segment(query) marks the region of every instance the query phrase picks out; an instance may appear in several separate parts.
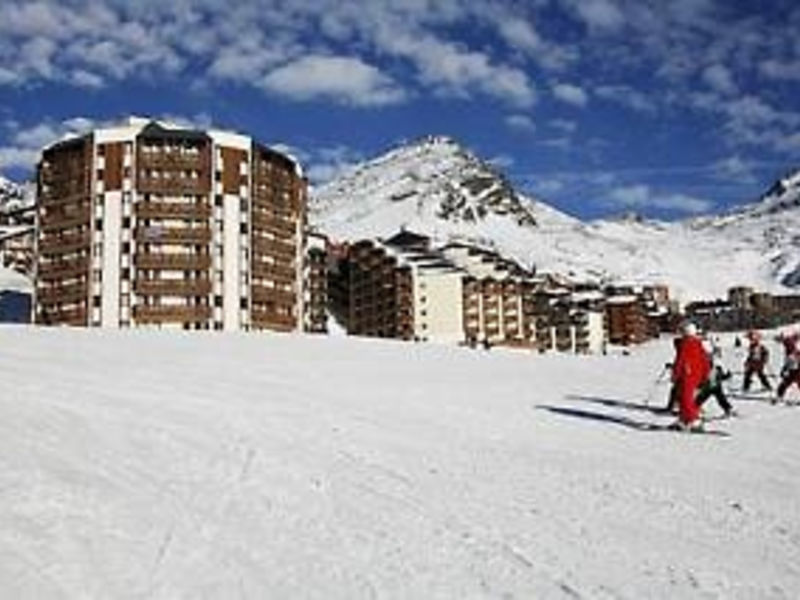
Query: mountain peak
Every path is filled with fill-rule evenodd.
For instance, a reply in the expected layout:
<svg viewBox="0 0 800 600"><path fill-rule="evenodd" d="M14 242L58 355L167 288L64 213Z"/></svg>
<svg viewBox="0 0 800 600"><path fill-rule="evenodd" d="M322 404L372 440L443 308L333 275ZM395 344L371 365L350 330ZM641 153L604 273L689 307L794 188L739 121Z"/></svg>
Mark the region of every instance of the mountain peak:
<svg viewBox="0 0 800 600"><path fill-rule="evenodd" d="M481 229L489 222L506 221L517 227L536 228L536 218L525 200L519 196L505 177L493 166L479 158L453 138L439 135L430 135L398 147L353 169L350 173L313 191L310 211L324 229L334 236L386 236L403 226L435 236L481 237Z"/></svg>

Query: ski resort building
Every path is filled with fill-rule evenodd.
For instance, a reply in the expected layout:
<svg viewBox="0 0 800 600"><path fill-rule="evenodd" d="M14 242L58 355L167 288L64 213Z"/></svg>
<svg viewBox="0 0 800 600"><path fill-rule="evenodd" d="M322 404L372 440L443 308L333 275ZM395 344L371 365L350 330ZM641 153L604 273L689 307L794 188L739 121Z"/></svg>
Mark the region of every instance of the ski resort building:
<svg viewBox="0 0 800 600"><path fill-rule="evenodd" d="M306 248L305 271L303 279L304 283L304 299L303 304L305 311L305 319L304 330L311 333L327 333L328 277L328 257L327 250L328 240L326 236L318 232L309 231L306 238Z"/></svg>
<svg viewBox="0 0 800 600"><path fill-rule="evenodd" d="M245 136L225 131L187 129L160 122L132 118L118 126L99 128L86 135L62 141L44 149L38 170L34 315L37 323L109 327L170 327L219 330L264 329L285 331L301 329L304 319L303 290L306 181L296 161Z"/></svg>
<svg viewBox="0 0 800 600"><path fill-rule="evenodd" d="M455 243L434 249L429 238L405 230L386 240L363 240L337 250L330 281L332 311L350 334L412 340L529 347L574 352L601 352L605 338L603 311L579 310L571 305L564 314L555 308L545 290L548 282L545 278L535 277L515 263L493 252L467 244Z"/></svg>
<svg viewBox="0 0 800 600"><path fill-rule="evenodd" d="M651 338L653 334L648 319L643 301L637 294L611 296L606 299L606 316L608 332L608 339L612 344L628 345L641 343Z"/></svg>

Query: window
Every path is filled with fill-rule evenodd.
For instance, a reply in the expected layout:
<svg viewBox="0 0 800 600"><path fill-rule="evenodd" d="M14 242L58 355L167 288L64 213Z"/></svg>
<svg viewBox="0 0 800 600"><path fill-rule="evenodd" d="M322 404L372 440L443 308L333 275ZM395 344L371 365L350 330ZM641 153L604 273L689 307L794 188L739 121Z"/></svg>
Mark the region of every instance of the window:
<svg viewBox="0 0 800 600"><path fill-rule="evenodd" d="M217 307L222 307L223 305L223 300L222 296L216 295L218 296L214 296L214 306Z"/></svg>

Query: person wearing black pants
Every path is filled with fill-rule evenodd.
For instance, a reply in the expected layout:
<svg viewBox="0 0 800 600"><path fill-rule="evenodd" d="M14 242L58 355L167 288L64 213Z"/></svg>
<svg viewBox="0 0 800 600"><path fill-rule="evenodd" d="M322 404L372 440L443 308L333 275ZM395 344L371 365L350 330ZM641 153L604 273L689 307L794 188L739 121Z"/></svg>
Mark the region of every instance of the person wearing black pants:
<svg viewBox="0 0 800 600"><path fill-rule="evenodd" d="M710 377L700 388L696 400L698 407L702 407L703 404L709 397L714 396L719 406L724 411L726 418L735 414L723 388L723 381L731 377L731 373L720 366L715 366L712 370Z"/></svg>
<svg viewBox="0 0 800 600"><path fill-rule="evenodd" d="M772 387L764 371L769 359L769 353L766 347L761 341L759 332L751 332L747 335L750 339L750 345L744 367L744 374L743 389L745 392L749 391L751 384L753 375L757 375L764 389L771 391Z"/></svg>

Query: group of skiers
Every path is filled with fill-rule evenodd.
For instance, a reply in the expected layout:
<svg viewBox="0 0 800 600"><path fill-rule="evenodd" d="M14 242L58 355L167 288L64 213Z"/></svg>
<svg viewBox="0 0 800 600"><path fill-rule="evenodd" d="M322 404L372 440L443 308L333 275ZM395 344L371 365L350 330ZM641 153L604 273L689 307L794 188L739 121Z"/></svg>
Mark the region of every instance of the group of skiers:
<svg viewBox="0 0 800 600"><path fill-rule="evenodd" d="M674 426L682 430L697 431L703 428L700 412L702 404L713 395L727 417L735 414L723 387L723 381L733 376L721 363L721 350L714 340L705 340L701 338L695 325L691 322L684 324L681 335L674 339L676 356L674 362L667 365L671 368L672 386L667 410L673 412L678 411L679 417ZM769 351L763 342L760 332L752 330L747 333L748 347L745 361L742 389L749 392L754 376L758 378L764 389L771 392L772 388L766 372L769 360ZM800 386L800 330L789 333L780 333L776 339L783 345L784 360L776 395L770 400L774 403L782 399L792 383ZM737 337L737 345L742 344Z"/></svg>

